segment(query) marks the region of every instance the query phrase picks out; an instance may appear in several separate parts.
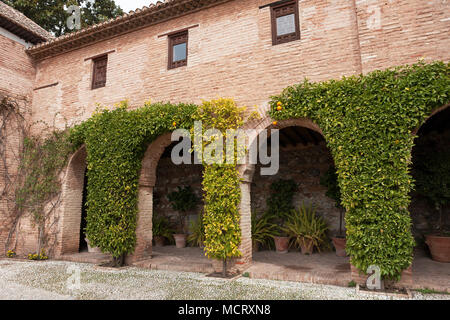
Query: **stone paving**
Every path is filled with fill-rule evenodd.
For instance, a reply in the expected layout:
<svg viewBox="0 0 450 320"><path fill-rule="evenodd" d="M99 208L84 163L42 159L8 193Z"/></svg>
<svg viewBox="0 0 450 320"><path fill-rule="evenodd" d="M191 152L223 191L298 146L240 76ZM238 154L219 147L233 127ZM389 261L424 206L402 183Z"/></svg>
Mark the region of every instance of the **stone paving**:
<svg viewBox="0 0 450 320"><path fill-rule="evenodd" d="M246 271L251 278L258 279L263 279L334 285L346 287L352 279L349 258L347 257L337 257L333 251L305 256L298 252L290 252L286 254L280 254L273 251L261 251L253 253L253 263ZM132 264L136 267L157 270L182 271L188 272L211 273L215 271L212 262L205 257L202 249L194 247L179 249L174 246L167 246L163 247L154 247L152 258ZM413 280L412 289L428 289L440 292L450 292L450 264L435 262L422 250L417 250L413 264ZM78 254L62 256L61 260L99 264L106 262L111 258L107 255L99 254L78 253Z"/></svg>
<svg viewBox="0 0 450 320"><path fill-rule="evenodd" d="M0 300L25 299L39 300L44 299L57 300L66 299L89 300L138 300L142 299L151 300L237 300L241 301L274 300L372 300L405 299L426 300L431 299L450 300L450 295L426 294L419 292L414 292L409 296L401 295L377 294L360 291L354 288L296 282L253 279L241 276L232 280L227 280L209 277L202 273L182 272L126 267L118 269L99 267L91 264L62 261L30 261L15 259L0 259Z"/></svg>

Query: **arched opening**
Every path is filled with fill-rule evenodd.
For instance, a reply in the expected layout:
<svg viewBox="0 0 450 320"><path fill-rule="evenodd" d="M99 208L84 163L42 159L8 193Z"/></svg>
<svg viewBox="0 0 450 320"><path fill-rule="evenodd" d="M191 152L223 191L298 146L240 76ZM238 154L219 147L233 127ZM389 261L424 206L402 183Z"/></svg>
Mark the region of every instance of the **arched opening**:
<svg viewBox="0 0 450 320"><path fill-rule="evenodd" d="M450 110L447 106L436 111L417 131L417 136L412 152L411 174L415 182L415 187L411 194L411 203L409 208L413 222L412 229L416 244L415 257L413 265L414 284L432 287L436 290L448 288L450 284L450 270L449 266L450 258Z"/></svg>
<svg viewBox="0 0 450 320"><path fill-rule="evenodd" d="M250 222L250 229L246 237L250 236L251 240L247 239L247 252L251 252L253 264L249 270L253 278L268 276L272 279L329 283L333 282L339 285L347 285L351 278L349 258L337 256L335 252L325 248L332 249L331 238L338 234L341 220L341 211L336 205L336 201L326 195L327 189L321 181L328 171L335 170L332 155L328 149L320 128L308 119L295 119L267 125L266 129L279 129L279 171L273 175L263 175L261 169L265 165L259 164L242 169L246 191L242 198L248 197L248 203L243 203L242 212ZM268 235L263 243L259 243L259 249L254 246L255 242L262 234L260 222L267 216L278 225L283 224L290 219L289 214L294 215L290 210L285 219L273 219L273 207L270 203L273 194L281 193L288 184L292 197L290 202L293 209L298 211L302 204L315 207L316 215L329 227L324 238L323 250L319 253L315 250L312 255L302 255L299 248L293 246L289 248L287 253L280 253L275 251L275 244L272 238L279 232L281 228L270 229L266 228ZM268 151L272 143L272 134L267 140ZM248 248L249 244L254 248Z"/></svg>
<svg viewBox="0 0 450 320"><path fill-rule="evenodd" d="M161 269L207 272L212 272L212 265L205 256L198 239L195 235L197 223L201 221L201 214L203 206L202 181L202 165L196 164L191 154L191 164L175 164L171 157L173 148L180 142L171 142L171 132L156 139L147 149L142 164L139 192L139 211L137 231L137 245L131 262L139 261L139 265L145 266L150 264L152 268ZM183 235L184 233L187 237L185 246L179 241L177 246L174 235ZM194 204L185 210L177 209L181 207L192 198Z"/></svg>

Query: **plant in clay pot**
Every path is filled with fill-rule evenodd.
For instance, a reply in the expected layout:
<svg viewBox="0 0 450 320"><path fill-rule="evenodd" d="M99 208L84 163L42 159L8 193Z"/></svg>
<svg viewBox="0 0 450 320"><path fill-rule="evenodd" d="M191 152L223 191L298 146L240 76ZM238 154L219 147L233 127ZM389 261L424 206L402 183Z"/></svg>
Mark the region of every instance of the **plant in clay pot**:
<svg viewBox="0 0 450 320"><path fill-rule="evenodd" d="M438 223L434 228L434 232L425 236L425 242L428 246L433 260L446 263L450 263L450 232L445 227L444 219L448 218L450 199L450 151L432 152L425 148L424 152L415 155L413 171L413 175L416 181L416 190L418 194L426 198L437 214L438 218Z"/></svg>
<svg viewBox="0 0 450 320"><path fill-rule="evenodd" d="M271 184L271 194L267 200L267 207L268 213L271 217L272 222L274 226L274 234L273 238L275 243L276 251L279 253L288 253L289 239L284 227L290 213L294 208L292 204L293 202L293 197L298 187L295 181L280 179Z"/></svg>
<svg viewBox="0 0 450 320"><path fill-rule="evenodd" d="M332 237L332 241L334 246L336 250L336 255L342 257L346 257L347 255L345 248L346 248L346 239L345 234L343 230L343 226L344 214L345 210L341 203L341 193L338 182L338 178L335 166L331 166L321 178L319 183L323 186L327 188L326 196L334 200L335 202L335 206L339 211L339 231L336 236Z"/></svg>
<svg viewBox="0 0 450 320"><path fill-rule="evenodd" d="M322 248L328 247L329 243L326 234L328 228L324 219L316 214L316 211L313 205L306 205L303 203L298 210L293 210L291 215L286 224L285 230L287 234L292 237L296 246L300 247L302 254L308 255L312 254L315 248L320 252Z"/></svg>
<svg viewBox="0 0 450 320"><path fill-rule="evenodd" d="M153 237L155 242L155 246L157 247L161 247L165 245L165 243L166 239L170 239L171 238L173 233L174 233L172 226L171 228L170 220L166 217L162 215L158 214L157 214L153 216Z"/></svg>
<svg viewBox="0 0 450 320"><path fill-rule="evenodd" d="M187 232L186 222L187 214L194 209L195 209L198 203L198 199L190 186L178 187L177 190L167 195L173 209L178 212L178 233L173 234L176 244L176 248L182 248L186 247L187 237L188 237Z"/></svg>
<svg viewBox="0 0 450 320"><path fill-rule="evenodd" d="M260 246L268 246L270 241L273 237L275 232L276 226L270 222L271 216L264 214L261 216L259 218L255 210L252 213L251 227L252 225L252 243L253 251L255 252L259 251Z"/></svg>

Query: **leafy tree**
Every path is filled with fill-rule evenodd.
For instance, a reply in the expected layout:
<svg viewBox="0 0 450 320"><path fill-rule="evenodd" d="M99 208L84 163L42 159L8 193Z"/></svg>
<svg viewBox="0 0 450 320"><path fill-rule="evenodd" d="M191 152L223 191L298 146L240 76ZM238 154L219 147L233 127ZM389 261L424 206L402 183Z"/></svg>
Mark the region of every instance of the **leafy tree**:
<svg viewBox="0 0 450 320"><path fill-rule="evenodd" d="M115 0L97 0L93 1L85 0L5 0L6 3L22 13L46 30L52 33L56 36L60 36L66 33L72 32L77 30L69 30L66 24L69 14L65 11L68 6L73 5L78 5L81 9L81 16L82 28L116 17L123 14L123 10L115 4Z"/></svg>

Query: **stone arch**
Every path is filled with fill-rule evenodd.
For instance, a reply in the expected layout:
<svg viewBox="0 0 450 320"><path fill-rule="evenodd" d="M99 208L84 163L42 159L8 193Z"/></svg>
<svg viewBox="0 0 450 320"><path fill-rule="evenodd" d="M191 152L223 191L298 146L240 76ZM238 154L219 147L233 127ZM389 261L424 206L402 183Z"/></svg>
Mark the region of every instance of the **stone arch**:
<svg viewBox="0 0 450 320"><path fill-rule="evenodd" d="M78 253L79 249L80 235L80 229L82 214L84 180L85 176L87 152L85 146L83 146L71 156L63 179L62 188L60 227L58 246L56 252L57 256L73 253Z"/></svg>
<svg viewBox="0 0 450 320"><path fill-rule="evenodd" d="M139 180L138 203L138 212L136 232L136 244L134 253L127 258L127 262L131 263L151 257L152 251L152 243L153 237L152 233L153 203L153 193L156 182L156 172L159 161L166 148L172 144L170 132L158 137L158 138L149 145L142 160L142 166Z"/></svg>
<svg viewBox="0 0 450 320"><path fill-rule="evenodd" d="M256 167L254 164L249 164L249 160L245 162L247 163L238 167L242 179L240 187L241 189L241 201L240 206L242 239L240 248L242 256L238 264L249 265L252 261L252 245L251 222L251 185ZM307 118L301 118L278 121L275 125L273 119L267 117L257 122L253 122L244 127L244 129L254 129L257 131L257 135L250 141L248 141L248 145L252 145L253 143L257 143L257 138L263 130L272 129L282 129L294 126L304 127L315 131L323 136L323 133L319 126L311 120Z"/></svg>

